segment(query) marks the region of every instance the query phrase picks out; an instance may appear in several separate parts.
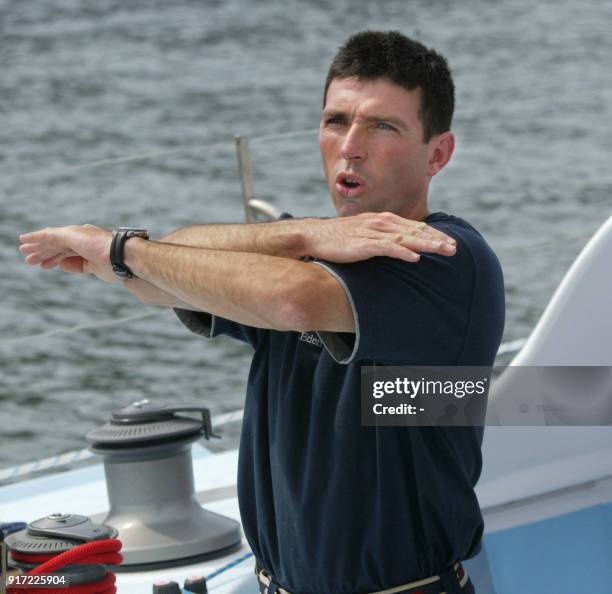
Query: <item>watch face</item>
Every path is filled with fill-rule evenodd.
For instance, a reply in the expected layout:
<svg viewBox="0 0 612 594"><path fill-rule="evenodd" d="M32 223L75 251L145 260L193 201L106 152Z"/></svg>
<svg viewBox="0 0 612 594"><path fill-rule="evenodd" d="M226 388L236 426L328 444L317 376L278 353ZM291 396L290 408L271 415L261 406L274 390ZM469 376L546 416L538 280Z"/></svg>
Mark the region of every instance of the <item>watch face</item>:
<svg viewBox="0 0 612 594"><path fill-rule="evenodd" d="M144 228L130 227L117 227L113 229L115 234L124 234L125 238L136 237L134 236L142 237L148 239L149 237L148 230Z"/></svg>

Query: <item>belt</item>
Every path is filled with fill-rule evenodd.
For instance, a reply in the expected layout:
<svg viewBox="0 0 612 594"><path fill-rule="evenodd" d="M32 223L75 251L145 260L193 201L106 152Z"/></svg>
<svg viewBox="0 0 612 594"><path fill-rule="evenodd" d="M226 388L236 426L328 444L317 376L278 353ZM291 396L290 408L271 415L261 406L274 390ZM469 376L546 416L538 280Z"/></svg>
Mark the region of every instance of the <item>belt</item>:
<svg viewBox="0 0 612 594"><path fill-rule="evenodd" d="M452 568L433 576L372 593L370 594L395 594L401 592L407 594L453 594L461 591L468 582L470 578L461 563L456 563ZM260 583L260 592L263 594L292 594L288 590L281 588L269 574L256 563L255 572ZM443 592L439 588L444 588Z"/></svg>

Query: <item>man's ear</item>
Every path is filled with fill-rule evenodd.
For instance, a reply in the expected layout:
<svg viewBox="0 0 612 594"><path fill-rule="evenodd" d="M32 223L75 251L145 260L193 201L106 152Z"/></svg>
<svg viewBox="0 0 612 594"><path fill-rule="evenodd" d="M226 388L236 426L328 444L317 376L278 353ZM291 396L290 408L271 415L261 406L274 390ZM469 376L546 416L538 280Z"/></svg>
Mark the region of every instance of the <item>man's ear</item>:
<svg viewBox="0 0 612 594"><path fill-rule="evenodd" d="M429 157L427 171L428 175L432 177L437 174L440 170L444 168L451 158L455 148L455 136L450 130L433 137L429 143Z"/></svg>

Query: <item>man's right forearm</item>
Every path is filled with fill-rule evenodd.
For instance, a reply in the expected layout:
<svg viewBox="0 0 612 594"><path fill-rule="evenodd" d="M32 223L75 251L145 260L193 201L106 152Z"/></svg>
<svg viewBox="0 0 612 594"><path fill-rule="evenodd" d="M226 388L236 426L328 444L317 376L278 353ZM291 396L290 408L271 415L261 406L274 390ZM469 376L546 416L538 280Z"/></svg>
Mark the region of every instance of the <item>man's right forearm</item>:
<svg viewBox="0 0 612 594"><path fill-rule="evenodd" d="M192 225L180 228L159 238L160 242L199 248L239 252L244 252L296 259L306 255L306 242L302 224L297 220L289 219L263 223L241 224L210 224Z"/></svg>
<svg viewBox="0 0 612 594"><path fill-rule="evenodd" d="M268 223L242 224L199 224L182 227L163 236L159 241L163 243L208 249L227 251L256 253L296 259L304 255L305 237L293 220L282 220ZM124 286L143 303L157 306L199 310L198 308L183 302L177 298L140 279L134 279L124 282Z"/></svg>
<svg viewBox="0 0 612 594"><path fill-rule="evenodd" d="M253 253L296 259L305 254L305 236L297 220L281 220L268 223L242 224L199 224L182 227L163 236L159 241L163 243L208 249ZM143 303L157 306L199 310L195 306L188 304L140 279L124 281L124 286Z"/></svg>
<svg viewBox="0 0 612 594"><path fill-rule="evenodd" d="M142 304L153 305L163 307L185 309L195 311L201 311L199 308L183 301L174 296L143 280L138 278L132 278L123 280L123 286L130 291Z"/></svg>

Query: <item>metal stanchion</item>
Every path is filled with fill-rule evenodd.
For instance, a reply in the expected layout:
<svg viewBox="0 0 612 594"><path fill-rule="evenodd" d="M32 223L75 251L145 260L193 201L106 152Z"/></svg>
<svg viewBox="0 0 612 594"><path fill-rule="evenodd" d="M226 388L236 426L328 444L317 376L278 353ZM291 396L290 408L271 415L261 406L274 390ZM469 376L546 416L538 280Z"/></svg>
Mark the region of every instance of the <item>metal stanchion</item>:
<svg viewBox="0 0 612 594"><path fill-rule="evenodd" d="M257 222L258 215L262 216L266 219L276 219L280 216L280 212L274 206L263 200L255 198L253 172L248 138L240 136L236 136L235 138L243 201L244 205L246 222L250 223Z"/></svg>
<svg viewBox="0 0 612 594"><path fill-rule="evenodd" d="M256 216L250 207L250 203L254 198L254 186L251 160L249 146L249 141L247 137L237 136L235 138L237 152L239 172L241 184L243 200L244 204L246 221L250 223L256 221Z"/></svg>

